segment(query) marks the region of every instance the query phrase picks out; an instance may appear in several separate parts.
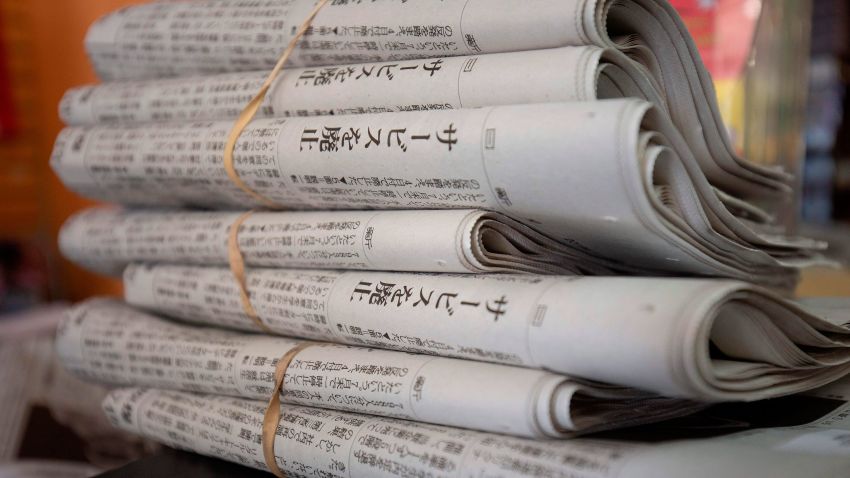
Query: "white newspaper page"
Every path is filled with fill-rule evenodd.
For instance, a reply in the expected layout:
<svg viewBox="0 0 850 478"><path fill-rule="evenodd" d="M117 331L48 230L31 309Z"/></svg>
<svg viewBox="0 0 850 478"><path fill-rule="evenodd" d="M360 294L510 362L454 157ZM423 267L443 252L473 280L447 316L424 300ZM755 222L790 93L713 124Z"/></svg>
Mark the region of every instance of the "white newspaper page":
<svg viewBox="0 0 850 478"><path fill-rule="evenodd" d="M532 9L517 1L449 0L440 2L380 0L371 2L332 2L321 10L290 60L290 66L341 64L385 60L401 60L526 50L591 43L583 31L582 9L587 2L574 0L538 2ZM192 2L161 2L126 8L108 15L92 25L85 40L87 51L102 79L150 78L231 71L269 70L316 2L309 0L265 0L260 2L212 0Z"/></svg>
<svg viewBox="0 0 850 478"><path fill-rule="evenodd" d="M256 117L275 117L356 114L387 112L471 108L504 104L519 104L562 101L588 101L603 97L621 96L615 92L631 91L633 96L642 96L626 71L636 68L621 56L597 47L585 46L522 52L391 62L376 62L351 65L284 69L276 79ZM73 88L65 94L60 104L60 116L68 125L89 125L94 123L222 120L235 119L261 86L269 72L259 71L171 79L115 82Z"/></svg>
<svg viewBox="0 0 850 478"><path fill-rule="evenodd" d="M352 269L466 273L497 272L521 272L558 274L635 272L627 267L587 254L576 247L570 247L498 213L463 209L455 210L379 211L253 212L240 226L237 238L238 247L247 266ZM77 214L64 223L59 235L60 249L65 257L92 270L109 274L120 274L125 266L133 261L228 265L228 240L232 227L243 212L224 212L123 210L115 208L94 208Z"/></svg>
<svg viewBox="0 0 850 478"><path fill-rule="evenodd" d="M706 179L674 128L646 102L635 100L611 100L599 102L520 105L465 110L258 120L249 125L234 149L237 173L253 189L286 208L335 209L483 208L497 210L598 256L648 270L731 277L790 288L796 273L785 266L810 257L814 242L786 238L778 239L759 234L729 210ZM66 128L58 137L51 164L66 186L88 197L127 204L237 207L255 206L254 200L228 180L221 159L224 140L232 124L226 122Z"/></svg>
<svg viewBox="0 0 850 478"><path fill-rule="evenodd" d="M251 269L246 279L253 306L268 328L282 335L545 369L588 379L653 391L663 395L704 400L753 400L794 393L824 385L850 371L849 330L808 314L767 291L736 281L607 277L557 277L505 275L465 275ZM247 330L258 330L242 309L237 285L228 268L165 266L130 266L124 275L125 296L128 303L188 321Z"/></svg>
<svg viewBox="0 0 850 478"><path fill-rule="evenodd" d="M779 450L754 444L716 439L677 441L658 444L648 444L605 439L531 440L433 425L283 404L274 450L277 464L289 475L365 478L407 476L536 478L541 477L574 478L701 478L729 477L770 478L783 477L832 478L847 476L850 471L850 460L847 456L814 454L805 450ZM116 426L174 447L224 459L259 469L265 469L260 438L264 403L242 399L141 388L115 390L104 402L104 410Z"/></svg>
<svg viewBox="0 0 850 478"><path fill-rule="evenodd" d="M746 161L735 155L722 124L711 81L683 22L666 0L541 0L532 6L519 0L445 0L440 2L381 0L369 2L332 2L319 13L289 63L293 66L333 65L377 61L390 61L587 45L621 49L643 65L664 92L671 113L712 180L732 192L748 197L780 196L790 191L788 174ZM87 34L86 47L97 71L104 80L150 78L270 69L314 4L313 0L269 0L262 2L219 0L157 3L123 9L96 22Z"/></svg>
<svg viewBox="0 0 850 478"><path fill-rule="evenodd" d="M508 476L599 477L612 476L626 455L641 446L617 442L611 443L592 440L539 441L471 431L409 421L284 404L274 447L277 464L287 475L365 478L408 476ZM260 469L266 469L261 446L261 428L265 403L246 399L143 388L116 389L102 404L107 415L116 426L174 447L224 459Z"/></svg>
<svg viewBox="0 0 850 478"><path fill-rule="evenodd" d="M798 304L803 308L833 323L840 325L850 325L850 297L808 297L798 299Z"/></svg>
<svg viewBox="0 0 850 478"><path fill-rule="evenodd" d="M566 437L579 433L634 425L684 415L704 407L693 402L659 397L639 391L581 381L544 371L478 362L357 347L318 343L300 352L287 369L282 388L283 402L378 415L528 437ZM271 396L277 360L301 341L170 323L115 301L93 300L74 307L57 333L57 351L65 367L82 378L112 385L148 386L267 400Z"/></svg>

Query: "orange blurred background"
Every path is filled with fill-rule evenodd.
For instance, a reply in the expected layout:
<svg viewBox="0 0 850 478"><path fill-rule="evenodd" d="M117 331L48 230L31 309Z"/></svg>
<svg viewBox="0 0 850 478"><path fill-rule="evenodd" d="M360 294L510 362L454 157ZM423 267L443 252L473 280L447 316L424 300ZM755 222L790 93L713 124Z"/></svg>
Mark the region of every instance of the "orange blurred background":
<svg viewBox="0 0 850 478"><path fill-rule="evenodd" d="M0 240L25 240L37 257L26 260L43 262L47 298L78 300L94 294L121 294L120 282L86 272L60 257L56 243L56 236L60 226L70 214L92 204L64 188L50 169L48 163L54 139L62 127L57 108L62 95L69 87L97 81L83 48L83 39L89 25L101 16L120 7L143 2L127 0L0 0L0 58L4 57L11 81L8 90L3 108L14 113L14 127L0 138Z"/></svg>

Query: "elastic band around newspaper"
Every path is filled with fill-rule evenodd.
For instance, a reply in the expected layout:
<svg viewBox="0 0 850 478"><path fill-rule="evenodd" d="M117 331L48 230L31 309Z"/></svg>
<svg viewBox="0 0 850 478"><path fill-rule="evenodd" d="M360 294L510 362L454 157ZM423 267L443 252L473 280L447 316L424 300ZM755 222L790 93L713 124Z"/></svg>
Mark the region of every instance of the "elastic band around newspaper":
<svg viewBox="0 0 850 478"><path fill-rule="evenodd" d="M264 333L273 334L273 332L260 318L250 300L247 288L246 275L244 259L238 244L238 236L239 230L246 219L252 215L255 211L251 210L240 215L230 227L228 238L228 261L231 272L238 285L239 289L240 298L243 310Z"/></svg>
<svg viewBox="0 0 850 478"><path fill-rule="evenodd" d="M279 468L275 459L274 446L277 428L280 418L280 398L281 388L286 371L295 356L306 347L316 344L312 342L304 342L297 345L284 354L277 363L274 376L275 382L269 402L264 415L262 430L262 444L264 459L270 471L279 478L285 478L283 471ZM250 301L247 289L244 259L238 244L238 232L244 221L254 213L253 209L240 215L231 226L228 238L228 258L231 271L239 287L240 297L244 312L251 318L260 329L269 334L273 333L266 324L262 322Z"/></svg>
<svg viewBox="0 0 850 478"><path fill-rule="evenodd" d="M282 385L285 375L286 370L296 355L309 346L317 345L317 342L302 342L285 353L279 360L276 366L274 378L275 382L269 402L264 415L262 429L262 444L264 459L270 471L276 476L280 478L285 478L286 476L282 470L278 467L275 457L274 446L277 428L279 423L281 414L280 403L280 396L282 392Z"/></svg>
<svg viewBox="0 0 850 478"><path fill-rule="evenodd" d="M269 89L291 54L297 46L297 42L305 33L319 11L329 0L320 0L298 29L258 92L240 113L229 133L223 152L223 158L224 166L228 176L233 183L250 196L267 207L278 209L282 207L274 201L250 188L239 176L234 166L234 149L237 141L244 129L253 119L260 107Z"/></svg>

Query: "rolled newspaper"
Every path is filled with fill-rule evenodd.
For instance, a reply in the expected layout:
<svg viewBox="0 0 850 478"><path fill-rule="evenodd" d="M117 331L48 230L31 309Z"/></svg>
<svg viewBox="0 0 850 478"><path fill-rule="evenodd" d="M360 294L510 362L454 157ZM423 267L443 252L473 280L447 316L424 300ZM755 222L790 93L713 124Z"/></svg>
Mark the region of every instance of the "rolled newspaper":
<svg viewBox="0 0 850 478"><path fill-rule="evenodd" d="M467 273L498 272L520 272L560 274L609 274L636 271L570 247L498 213L475 210L425 210L421 211L370 211L254 212L240 226L237 238L238 248L247 266L353 269ZM67 220L59 234L60 249L65 257L92 270L109 274L120 274L126 265L133 261L228 265L228 240L231 228L242 213L220 212L154 211L126 210L102 207L83 211Z"/></svg>
<svg viewBox="0 0 850 478"><path fill-rule="evenodd" d="M276 78L255 118L351 114L471 108L497 105L568 101L582 101L633 96L663 104L658 92L641 68L617 51L590 46L531 51L404 61L377 62L314 68L285 69ZM104 123L133 123L163 121L210 121L235 119L268 75L267 70L152 80L120 81L76 87L67 91L60 102L60 117L70 126L83 126Z"/></svg>
<svg viewBox="0 0 850 478"><path fill-rule="evenodd" d="M385 478L403 476L476 476L512 478L693 478L736 477L759 478L792 477L831 478L848 476L850 463L841 445L847 434L845 422L832 429L822 426L793 427L750 431L712 439L667 441L653 444L606 439L534 440L401 420L284 404L274 447L275 462L289 476L309 476L366 478ZM265 403L238 398L141 388L126 388L113 391L102 403L106 414L117 427L177 448L223 459L267 471L260 442ZM846 415L846 406L841 415L831 414L829 421L834 423Z"/></svg>
<svg viewBox="0 0 850 478"><path fill-rule="evenodd" d="M584 277L554 277L507 275L461 275L254 269L247 273L247 287L253 307L268 330L288 336L538 368L578 377L652 391L663 395L707 401L764 399L803 391L828 383L850 372L850 329L819 319L763 289L737 281L660 278ZM258 325L243 312L237 284L228 269L182 266L129 266L123 278L127 303L191 322L255 331Z"/></svg>
<svg viewBox="0 0 850 478"><path fill-rule="evenodd" d="M277 463L288 476L315 476L365 478L399 476L564 476L569 470L585 477L582 470L600 472L621 463L623 453L640 445L579 440L555 441L537 441L394 419L293 405L283 405L274 450ZM142 435L173 447L225 459L267 471L260 442L264 402L240 398L143 388L126 388L113 391L103 402L103 408L113 424L124 430ZM520 474L522 469L533 469L538 473Z"/></svg>
<svg viewBox="0 0 850 478"><path fill-rule="evenodd" d="M281 397L285 403L364 413L528 437L560 437L657 421L693 412L705 407L694 402L667 398L627 388L591 383L544 371L479 362L324 343L317 343L299 352L286 370ZM267 401L273 392L277 360L301 341L170 323L114 300L90 300L72 309L57 333L56 349L65 368L82 378L105 384L143 386L236 396Z"/></svg>
<svg viewBox="0 0 850 478"><path fill-rule="evenodd" d="M540 0L531 5L519 0L445 0L438 3L378 1L374 2L333 2L321 10L290 60L290 66L314 66L533 50L570 46L592 45L621 50L639 62L661 88L671 114L714 183L731 192L747 197L789 192L790 176L781 171L743 160L736 155L728 139L718 110L711 79L684 24L667 0ZM96 69L103 80L153 78L270 69L314 4L312 0L281 0L259 3L247 1L209 0L194 2L163 2L126 8L109 15L92 25L86 38L86 48Z"/></svg>
<svg viewBox="0 0 850 478"><path fill-rule="evenodd" d="M648 102L629 100L503 106L466 110L255 120L245 130L235 148L236 173L254 191L285 208L336 209L484 208L496 210L594 255L641 269L737 278L788 288L795 282L795 272L785 266L810 263L812 241L780 236L758 224L746 203L721 194L711 187L681 136ZM229 180L222 162L222 145L232 125L228 121L65 128L57 140L50 163L68 188L97 199L138 205L243 207L256 205L255 200Z"/></svg>

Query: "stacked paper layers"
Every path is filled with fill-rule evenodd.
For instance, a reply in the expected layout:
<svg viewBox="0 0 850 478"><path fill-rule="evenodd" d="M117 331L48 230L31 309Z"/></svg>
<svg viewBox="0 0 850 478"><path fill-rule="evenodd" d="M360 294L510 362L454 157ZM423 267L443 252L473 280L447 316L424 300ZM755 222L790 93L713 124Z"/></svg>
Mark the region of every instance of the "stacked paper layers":
<svg viewBox="0 0 850 478"><path fill-rule="evenodd" d="M772 213L788 203L789 175L750 163L732 153L718 116L711 84L680 21L665 2L537 1L532 8L515 1L449 1L433 5L333 2L319 14L292 61L294 67L276 79L258 115L235 146L235 167L241 179L282 209L489 209L513 218L574 249L574 257L561 257L561 269L601 274L600 259L623 264L615 272L729 277L787 289L794 285L796 267L813 263L822 244L784 235ZM221 148L234 118L259 87L267 72L222 73L269 68L313 1L274 1L257 3L216 1L146 5L122 10L94 24L86 40L91 57L104 79L125 80L71 90L62 101L61 114L71 125L57 140L51 164L67 185L85 196L132 205L247 208L259 205L225 176Z"/></svg>
<svg viewBox="0 0 850 478"><path fill-rule="evenodd" d="M850 434L849 407L846 383L842 402L829 419L804 426L756 430L705 440L679 440L653 444L608 439L532 440L400 420L301 406L287 406L274 452L292 474L381 478L403 475L452 476L635 478L712 478L717 476L759 478L792 477L836 478L848 475L850 463L840 444ZM125 388L114 391L103 404L107 414L117 427L158 440L173 447L219 457L249 466L264 468L258 438L264 403L238 398L145 388Z"/></svg>
<svg viewBox="0 0 850 478"><path fill-rule="evenodd" d="M494 365L481 362L330 344L324 344L303 350L288 370L282 398L287 403L373 414L530 437L565 437L575 433L611 428L680 415L701 408L696 402L666 398L630 389L593 383L539 370ZM115 302L99 300L80 305L59 331L57 348L66 366L81 376L103 382L126 385L141 385L267 400L273 391L275 361L300 341L173 324ZM500 397L491 401L481 401L480 396Z"/></svg>
<svg viewBox="0 0 850 478"><path fill-rule="evenodd" d="M224 140L315 3L311 0L203 0L141 4L109 14L91 27L85 45L103 83L69 90L59 112L69 126L58 136L50 164L67 187L88 197L120 204L81 212L68 220L58 239L64 256L100 274L123 274L125 301L94 299L73 307L58 332L57 351L68 369L85 379L120 386L103 404L115 426L177 447L269 470L263 451L263 408L278 393L283 401L273 451L277 466L292 476L517 476L626 477L693 476L712 454L701 446L660 447L575 436L682 417L719 402L759 400L799 393L829 384L850 372L850 328L802 309L783 298L796 282L798 268L821 261L819 242L787 235L774 216L787 205L792 178L782 171L750 163L733 152L718 115L713 86L679 17L663 0L444 0L440 2L332 1L322 8L233 149L235 172L247 187L276 205L273 211L230 179L224 164ZM722 456L765 458L724 465L730 472L762 477L803 466L813 475L848 469L845 460L811 465L804 453L792 460L759 446L738 450L723 443ZM291 350L298 350L277 390L274 371Z"/></svg>

